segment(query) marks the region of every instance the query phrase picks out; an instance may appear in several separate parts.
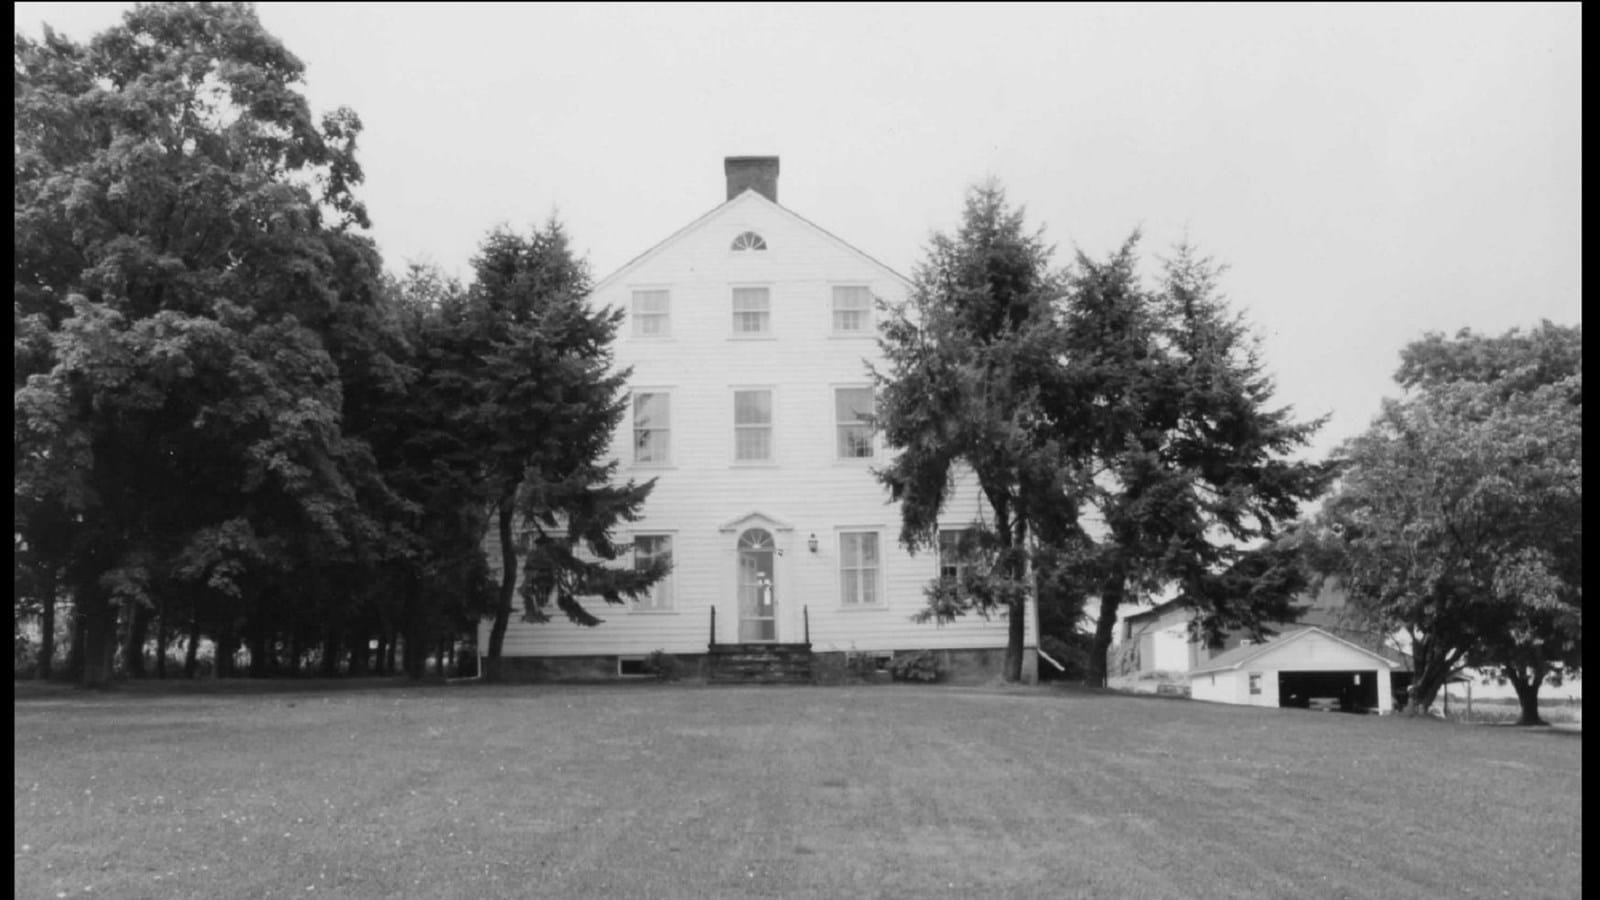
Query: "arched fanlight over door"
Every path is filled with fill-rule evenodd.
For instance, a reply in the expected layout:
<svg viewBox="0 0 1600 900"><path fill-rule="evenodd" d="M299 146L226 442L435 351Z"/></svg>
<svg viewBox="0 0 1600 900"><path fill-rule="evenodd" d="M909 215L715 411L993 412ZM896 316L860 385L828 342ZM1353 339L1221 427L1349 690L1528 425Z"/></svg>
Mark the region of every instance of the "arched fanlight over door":
<svg viewBox="0 0 1600 900"><path fill-rule="evenodd" d="M766 251L767 244L763 237L752 231L747 231L738 235L734 240L731 247L733 251L752 250Z"/></svg>
<svg viewBox="0 0 1600 900"><path fill-rule="evenodd" d="M740 550L775 551L775 543L771 534L763 528L751 528L741 535L738 546Z"/></svg>

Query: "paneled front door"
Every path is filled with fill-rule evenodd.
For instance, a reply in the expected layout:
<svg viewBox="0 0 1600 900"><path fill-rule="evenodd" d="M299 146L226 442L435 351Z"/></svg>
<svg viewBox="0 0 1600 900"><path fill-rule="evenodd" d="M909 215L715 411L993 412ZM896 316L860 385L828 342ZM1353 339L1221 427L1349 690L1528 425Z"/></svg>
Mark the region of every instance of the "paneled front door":
<svg viewBox="0 0 1600 900"><path fill-rule="evenodd" d="M739 537L738 553L739 643L777 641L776 628L775 544L771 534L764 529L751 528Z"/></svg>

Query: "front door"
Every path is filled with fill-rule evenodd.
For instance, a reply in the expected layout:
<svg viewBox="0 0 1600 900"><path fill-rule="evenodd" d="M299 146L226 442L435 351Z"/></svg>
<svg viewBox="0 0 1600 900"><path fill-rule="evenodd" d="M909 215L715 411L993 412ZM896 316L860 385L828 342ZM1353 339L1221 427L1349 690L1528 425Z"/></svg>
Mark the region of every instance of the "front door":
<svg viewBox="0 0 1600 900"><path fill-rule="evenodd" d="M775 546L772 535L764 529L752 528L742 534L738 543L739 642L776 642L775 571Z"/></svg>

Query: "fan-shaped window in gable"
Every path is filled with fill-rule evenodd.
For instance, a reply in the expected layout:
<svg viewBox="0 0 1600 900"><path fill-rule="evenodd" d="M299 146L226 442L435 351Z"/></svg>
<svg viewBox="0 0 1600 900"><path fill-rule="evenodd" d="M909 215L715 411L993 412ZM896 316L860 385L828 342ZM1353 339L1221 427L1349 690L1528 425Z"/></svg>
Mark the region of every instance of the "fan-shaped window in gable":
<svg viewBox="0 0 1600 900"><path fill-rule="evenodd" d="M766 241L758 234L752 231L748 231L737 235L732 244L731 249L735 251L752 250L765 251L767 247Z"/></svg>

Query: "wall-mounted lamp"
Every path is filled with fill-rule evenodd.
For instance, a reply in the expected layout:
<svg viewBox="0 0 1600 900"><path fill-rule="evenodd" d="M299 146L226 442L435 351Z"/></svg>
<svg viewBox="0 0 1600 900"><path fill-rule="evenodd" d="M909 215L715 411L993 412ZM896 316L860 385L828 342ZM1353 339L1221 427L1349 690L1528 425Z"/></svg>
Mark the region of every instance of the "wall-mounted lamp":
<svg viewBox="0 0 1600 900"><path fill-rule="evenodd" d="M808 548L811 553L816 553L818 550L818 540L816 534L812 533L809 537L808 542Z"/></svg>

